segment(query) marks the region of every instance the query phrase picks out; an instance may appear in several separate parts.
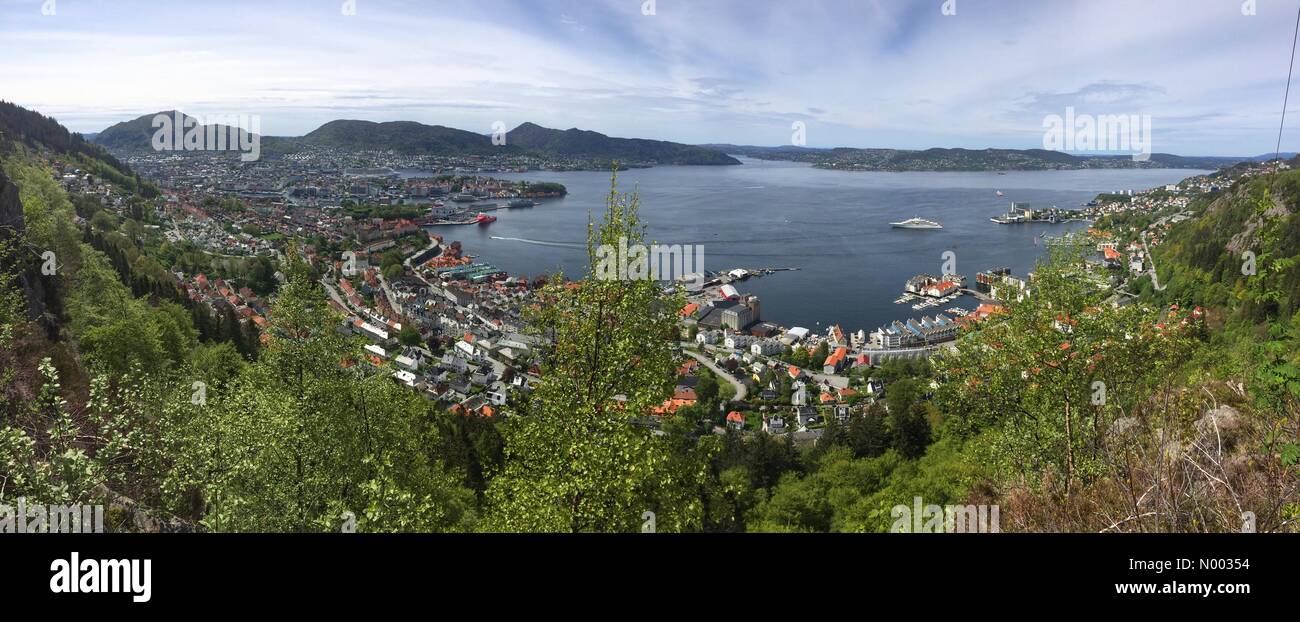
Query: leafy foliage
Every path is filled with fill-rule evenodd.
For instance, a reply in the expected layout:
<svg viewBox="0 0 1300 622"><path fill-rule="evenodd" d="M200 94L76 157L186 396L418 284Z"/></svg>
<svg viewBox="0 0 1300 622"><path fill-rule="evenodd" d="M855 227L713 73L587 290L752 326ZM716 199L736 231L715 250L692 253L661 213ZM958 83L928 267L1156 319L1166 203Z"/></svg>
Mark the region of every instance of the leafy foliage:
<svg viewBox="0 0 1300 622"><path fill-rule="evenodd" d="M699 527L699 506L683 496L694 474L673 472L665 444L646 429L630 425L630 418L645 415L671 395L677 361L673 348L676 325L675 310L682 306L679 295L665 296L657 283L648 279L620 281L591 278L569 287L556 277L542 294L544 303L530 316L535 330L552 341L542 368L543 381L529 404L505 424L505 467L488 488L489 529L516 531L634 531L641 527L643 512L656 512L656 529L683 530ZM588 225L588 257L594 267L599 245L639 244L643 238L636 194L622 195L612 183L603 222Z"/></svg>

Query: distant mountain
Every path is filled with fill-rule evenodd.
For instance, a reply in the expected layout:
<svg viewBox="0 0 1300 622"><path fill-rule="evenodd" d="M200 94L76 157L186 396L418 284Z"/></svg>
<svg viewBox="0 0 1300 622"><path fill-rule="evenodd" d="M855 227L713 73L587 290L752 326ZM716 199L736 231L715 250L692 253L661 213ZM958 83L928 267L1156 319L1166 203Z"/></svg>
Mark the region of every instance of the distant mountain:
<svg viewBox="0 0 1300 622"><path fill-rule="evenodd" d="M132 120L115 124L96 134L94 141L101 146L117 151L129 151L147 149L151 149L151 137L156 130L152 125L152 119L159 114L171 116L173 112L167 111L142 116Z"/></svg>
<svg viewBox="0 0 1300 622"><path fill-rule="evenodd" d="M1215 169L1239 162L1246 158L1218 157L1190 157L1159 153L1152 154L1147 161L1136 162L1128 155L1109 155L1081 156L1063 152L1040 149L994 149L934 148L922 150L837 148L812 148L792 146L764 147L729 145L705 145L724 152L762 159L808 162L820 168L850 170L896 171L944 171L1046 170L1102 168L1176 168Z"/></svg>
<svg viewBox="0 0 1300 622"><path fill-rule="evenodd" d="M288 153L315 146L355 151L378 151L389 150L408 155L524 155L582 160L594 163L619 162L625 164L740 164L737 160L717 151L701 147L657 140L614 138L595 132L575 129L560 131L526 122L506 134L505 145L494 145L491 136L453 128L407 121L377 122L358 120L334 120L301 137L263 137L262 151L269 154ZM130 152L152 149L151 140L156 130L153 123L156 113L110 126L95 137L95 142L115 151ZM156 114L174 115L169 111Z"/></svg>
<svg viewBox="0 0 1300 622"><path fill-rule="evenodd" d="M406 154L485 155L491 153L500 153L501 148L492 144L490 137L476 133L442 126L421 124L417 122L403 121L381 123L357 120L336 120L328 123L300 138L286 138L281 140L303 144L324 146L352 150L391 150Z"/></svg>
<svg viewBox="0 0 1300 622"><path fill-rule="evenodd" d="M664 141L641 139L615 138L597 132L573 128L561 131L526 122L506 133L506 144L517 146L529 151L555 156L646 163L698 165L726 165L741 164L736 159L714 149Z"/></svg>
<svg viewBox="0 0 1300 622"><path fill-rule="evenodd" d="M93 142L113 151L125 152L153 150L152 140L155 133L164 127L153 122L160 115L169 118L174 128L178 119L182 123L188 125L192 121L197 125L200 119L174 111L162 111L157 113L145 115L129 121L118 123L98 133L93 135ZM206 135L210 126L215 131L229 132L230 126L216 124L202 126ZM235 128L240 134L226 134L228 141L232 135L237 139L246 130Z"/></svg>
<svg viewBox="0 0 1300 622"><path fill-rule="evenodd" d="M778 159L771 156L802 156L830 152L832 148L816 148L791 145L775 146L759 146L728 144L703 144L698 146L704 148L719 151L723 153L763 159Z"/></svg>
<svg viewBox="0 0 1300 622"><path fill-rule="evenodd" d="M1299 154L1296 152L1286 152L1285 151L1278 153L1272 152L1255 156L1248 158L1240 158L1240 160L1245 160L1259 162L1264 162L1280 158L1284 160L1289 160L1294 158Z"/></svg>

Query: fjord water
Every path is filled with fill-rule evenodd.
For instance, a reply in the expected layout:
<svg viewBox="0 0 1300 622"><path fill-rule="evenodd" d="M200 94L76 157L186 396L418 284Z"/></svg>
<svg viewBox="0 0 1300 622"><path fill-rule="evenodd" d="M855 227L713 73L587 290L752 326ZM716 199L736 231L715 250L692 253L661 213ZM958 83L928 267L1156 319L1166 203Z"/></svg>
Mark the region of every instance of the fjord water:
<svg viewBox="0 0 1300 622"><path fill-rule="evenodd" d="M1138 190L1179 181L1204 171L1181 169L1087 170L1015 172L851 172L816 169L806 164L743 158L740 166L668 166L623 171L618 176L620 191L640 190L640 214L652 239L661 244L703 244L706 269L798 267L799 271L776 273L737 284L739 291L760 296L764 318L784 325L823 329L837 323L847 330L874 329L891 320L930 315L955 305L947 304L918 311L894 302L908 277L921 273L939 274L945 250L955 253L957 270L973 285L975 272L1004 265L1022 278L1045 252L1039 234L1057 235L1089 226L1085 223L998 225L988 219L1006 211L1011 200L1042 207L1076 208L1102 192ZM499 220L488 226L446 226L432 228L447 240L461 240L468 253L521 277L563 271L572 279L586 274L585 234L589 215L600 218L609 189L609 172L536 172L490 174L498 178L561 182L569 189L567 198L539 201L538 207L494 211ZM888 223L915 216L940 221L943 230L892 229ZM963 297L959 305L973 309L973 302Z"/></svg>

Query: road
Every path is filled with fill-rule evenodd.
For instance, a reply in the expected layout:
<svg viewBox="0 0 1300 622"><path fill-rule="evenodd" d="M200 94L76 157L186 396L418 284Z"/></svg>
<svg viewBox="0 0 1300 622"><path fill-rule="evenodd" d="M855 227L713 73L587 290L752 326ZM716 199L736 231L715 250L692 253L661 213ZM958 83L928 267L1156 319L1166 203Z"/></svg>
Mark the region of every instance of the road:
<svg viewBox="0 0 1300 622"><path fill-rule="evenodd" d="M807 368L799 368L806 374L815 380L818 385L827 384L835 388L844 388L850 385L849 379L845 376L834 374L827 374ZM761 362L774 361L780 366L780 369L785 369L789 367L789 363L769 357L763 356L755 356L755 359ZM707 344L706 348L712 351L722 354L727 355L731 354L734 350Z"/></svg>
<svg viewBox="0 0 1300 622"><path fill-rule="evenodd" d="M724 369L715 364L712 359L697 352L686 348L683 342L683 352L696 359L716 374L732 384L736 392L733 400L738 401L743 401L747 395L747 386L742 383Z"/></svg>
<svg viewBox="0 0 1300 622"><path fill-rule="evenodd" d="M1156 268L1154 264L1154 257L1150 252L1145 237L1145 232L1141 232L1140 237L1143 247L1145 255L1151 263L1151 268L1148 272L1152 279L1153 289L1157 291L1164 291L1166 286L1161 286L1159 282Z"/></svg>

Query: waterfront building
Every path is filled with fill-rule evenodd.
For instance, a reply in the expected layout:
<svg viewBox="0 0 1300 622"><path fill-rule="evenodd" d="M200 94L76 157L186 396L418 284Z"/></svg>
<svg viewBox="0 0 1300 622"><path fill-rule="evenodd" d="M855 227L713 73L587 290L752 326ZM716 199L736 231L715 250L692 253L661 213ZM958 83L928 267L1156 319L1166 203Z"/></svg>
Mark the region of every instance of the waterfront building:
<svg viewBox="0 0 1300 622"><path fill-rule="evenodd" d="M976 278L976 291L988 294L994 284L1000 282L1006 277L1010 276L1010 268L1006 267L1001 267L977 273Z"/></svg>
<svg viewBox="0 0 1300 622"><path fill-rule="evenodd" d="M931 317L923 317L919 320L911 318L905 322L895 321L878 329L870 335L872 343L878 348L895 349L926 346L950 340L957 337L960 325L941 313Z"/></svg>
<svg viewBox="0 0 1300 622"><path fill-rule="evenodd" d="M736 306L722 310L721 325L724 328L739 331L744 329L755 321L754 320L752 311L749 307L741 305Z"/></svg>
<svg viewBox="0 0 1300 622"><path fill-rule="evenodd" d="M913 277L907 280L904 288L906 292L918 295L924 295L924 289L930 284L941 279L933 275L926 274L922 274Z"/></svg>

